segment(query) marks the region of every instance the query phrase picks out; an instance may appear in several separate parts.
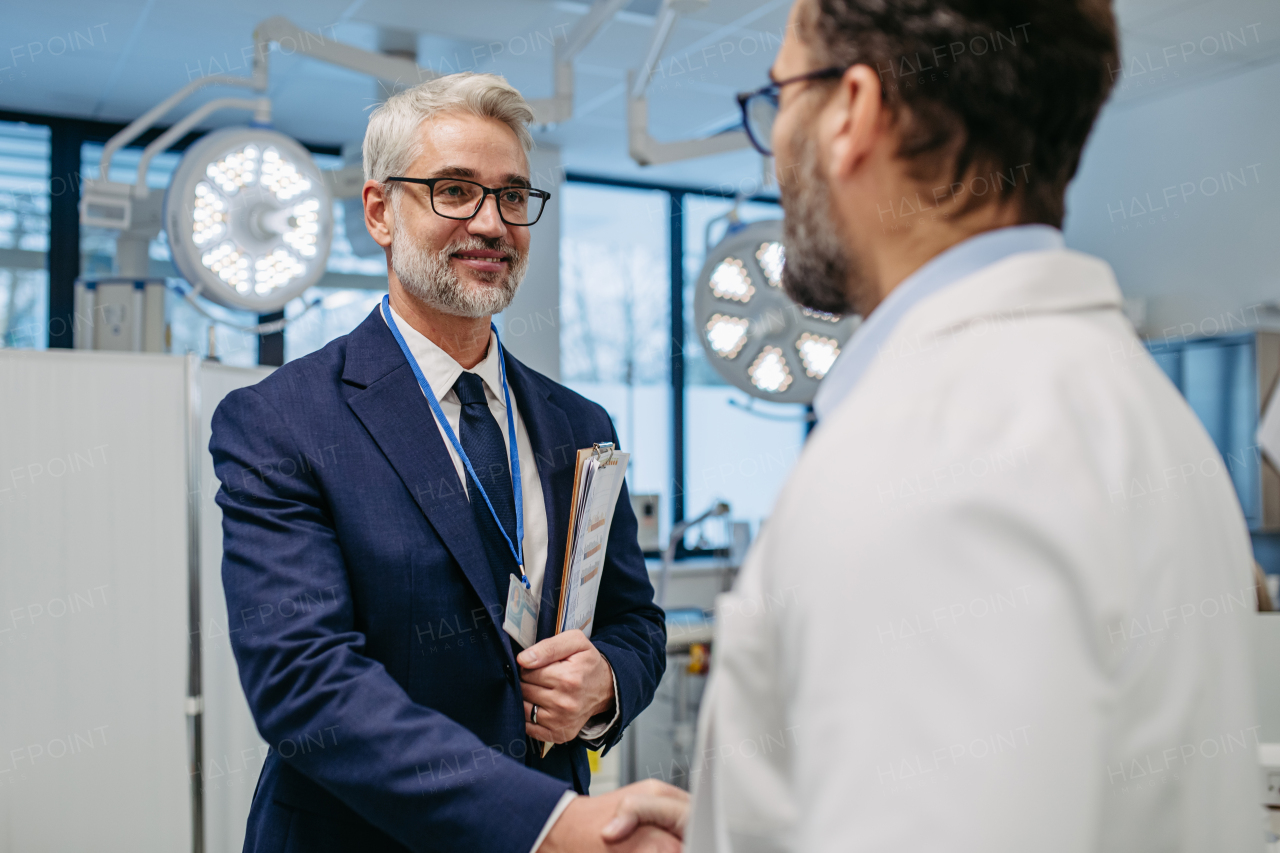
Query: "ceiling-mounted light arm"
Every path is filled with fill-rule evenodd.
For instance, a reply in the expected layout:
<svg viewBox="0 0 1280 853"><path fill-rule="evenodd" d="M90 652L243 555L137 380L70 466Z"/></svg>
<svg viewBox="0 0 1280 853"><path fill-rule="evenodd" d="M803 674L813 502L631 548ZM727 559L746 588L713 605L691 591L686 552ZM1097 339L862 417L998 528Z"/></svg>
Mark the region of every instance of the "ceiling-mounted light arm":
<svg viewBox="0 0 1280 853"><path fill-rule="evenodd" d="M648 129L648 106L645 94L680 15L704 7L710 0L664 0L656 20L648 51L639 72L629 70L627 81L627 112L629 151L631 157L641 166L653 165L729 152L746 148L750 144L745 132L740 130L728 131L703 139L661 142L650 136Z"/></svg>
<svg viewBox="0 0 1280 853"><path fill-rule="evenodd" d="M567 120L572 117L574 89L574 71L572 62L557 57L553 63L554 85L554 95L550 98L534 99L527 101L534 114L534 123L541 125L556 124Z"/></svg>
<svg viewBox="0 0 1280 853"><path fill-rule="evenodd" d="M266 77L256 73L252 78L216 75L193 81L142 115L108 140L104 147L99 166L99 179L84 182L79 208L81 224L88 226L118 230L116 259L120 274L144 275L146 267L146 245L160 230L160 210L158 199L151 197L146 182L147 167L156 154L166 149L212 111L225 107L237 107L252 110L258 122L270 122L271 106L266 96L255 99L224 98L211 101L180 121L147 146L138 167L136 182L132 185L109 180L110 167L115 153L150 129L162 116L197 90L210 85L226 85L250 88L264 93L266 89Z"/></svg>
<svg viewBox="0 0 1280 853"><path fill-rule="evenodd" d="M363 50L302 29L283 17L274 17L261 22L254 30L255 50L252 76L247 78L227 75L212 75L194 80L145 113L111 138L104 147L101 162L101 179L106 180L113 156L121 148L131 143L171 109L199 89L212 85L246 86L264 94L269 86L269 45L287 40L293 46L295 52L366 74L393 84L403 84L408 81L418 82L438 76L435 72L420 67L410 60ZM267 125L271 120L269 100L262 98L256 103L254 121Z"/></svg>
<svg viewBox="0 0 1280 853"><path fill-rule="evenodd" d="M713 247L726 237L745 226L741 219L740 212L742 204L748 199L742 192L735 195L732 207L726 212L709 220L704 230L704 247ZM711 235L715 226L723 221L727 223L725 232L717 239L713 241Z"/></svg>
<svg viewBox="0 0 1280 853"><path fill-rule="evenodd" d="M557 58L571 62L594 38L603 26L612 20L614 16L628 4L631 0L597 0L577 23L557 50Z"/></svg>
<svg viewBox="0 0 1280 853"><path fill-rule="evenodd" d="M597 0L587 11L570 32L562 43L555 47L553 68L554 78L554 94L552 98L534 99L529 102L535 116L535 123L544 125L566 121L573 116L574 76L573 61L607 23L628 4L631 0Z"/></svg>
<svg viewBox="0 0 1280 853"><path fill-rule="evenodd" d="M642 98L650 83L678 18L679 14L673 6L673 0L663 0L656 19L653 33L645 59L638 74L630 81L629 94L630 98Z"/></svg>
<svg viewBox="0 0 1280 853"><path fill-rule="evenodd" d="M386 53L367 51L301 28L284 17L278 16L261 21L255 29L254 76L264 78L268 75L270 44L289 45L290 51L374 77L393 89L440 77L435 71L420 66L411 59ZM325 171L325 181L336 199L359 197L364 181L363 168L357 164L342 169Z"/></svg>
<svg viewBox="0 0 1280 853"><path fill-rule="evenodd" d="M629 147L630 156L641 166L653 165L729 152L746 148L750 144L744 131L730 131L701 139L661 142L653 138L648 131L648 106L646 97L628 98L627 108ZM634 70L628 73L628 89L634 82Z"/></svg>
<svg viewBox="0 0 1280 853"><path fill-rule="evenodd" d="M293 47L293 52L368 75L395 86L413 85L440 76L429 68L422 68L413 61L402 57L364 50L298 27L286 18L278 16L261 21L254 31L255 48L254 59L254 75L265 77L268 72L270 43L282 44L286 39Z"/></svg>
<svg viewBox="0 0 1280 853"><path fill-rule="evenodd" d="M255 75L250 78L222 75L211 75L193 81L145 113L109 139L104 146L100 162L100 179L104 181L108 178L110 165L115 153L152 127L163 115L198 89L212 85L225 85L252 88L263 93L268 85L264 73L260 78L255 67ZM257 119L265 123L270 120L269 107L266 115Z"/></svg>
<svg viewBox="0 0 1280 853"><path fill-rule="evenodd" d="M189 114L148 145L144 150L138 164L138 176L133 190L135 197L144 198L149 194L146 178L149 164L155 155L167 149L210 114L221 109L241 109L254 111L256 116L264 113L269 116L271 107L270 100L266 98L251 99L235 98L220 98L206 103Z"/></svg>

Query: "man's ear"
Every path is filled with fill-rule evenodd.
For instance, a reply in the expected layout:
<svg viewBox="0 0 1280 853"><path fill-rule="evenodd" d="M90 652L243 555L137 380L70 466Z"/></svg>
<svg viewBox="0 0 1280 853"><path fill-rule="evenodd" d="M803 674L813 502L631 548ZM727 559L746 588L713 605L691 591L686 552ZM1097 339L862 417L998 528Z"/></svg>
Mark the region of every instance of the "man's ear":
<svg viewBox="0 0 1280 853"><path fill-rule="evenodd" d="M386 189L383 184L370 180L365 183L362 192L366 227L373 240L385 249L392 244L392 213Z"/></svg>
<svg viewBox="0 0 1280 853"><path fill-rule="evenodd" d="M825 129L830 140L829 168L833 179L845 179L854 174L869 156L882 130L881 124L887 113L882 98L881 83L877 74L870 66L859 64L848 68L838 82L838 89L826 111Z"/></svg>

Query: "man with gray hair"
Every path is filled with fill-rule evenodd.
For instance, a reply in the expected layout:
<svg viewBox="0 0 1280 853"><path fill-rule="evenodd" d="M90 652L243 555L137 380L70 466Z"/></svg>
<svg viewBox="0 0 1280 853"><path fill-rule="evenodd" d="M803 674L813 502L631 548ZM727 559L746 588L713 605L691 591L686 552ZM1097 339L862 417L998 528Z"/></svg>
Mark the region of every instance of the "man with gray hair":
<svg viewBox="0 0 1280 853"><path fill-rule="evenodd" d="M240 678L259 730L271 745L248 820L245 851L503 851L507 853L605 850L601 832L623 794L588 799L587 747L608 749L652 698L665 664L665 622L655 606L625 485L609 533L592 636L577 630L554 634L577 449L618 440L606 411L522 364L502 348L490 317L509 306L527 267L530 235L550 194L533 186L528 165L530 108L516 90L494 75L457 73L394 95L371 115L364 145L366 226L387 254L389 295L352 333L228 396L215 412L210 447L222 487L217 498L224 515L224 581ZM609 849L673 851L679 843L652 827ZM512 608L534 612L526 631L503 631Z"/></svg>

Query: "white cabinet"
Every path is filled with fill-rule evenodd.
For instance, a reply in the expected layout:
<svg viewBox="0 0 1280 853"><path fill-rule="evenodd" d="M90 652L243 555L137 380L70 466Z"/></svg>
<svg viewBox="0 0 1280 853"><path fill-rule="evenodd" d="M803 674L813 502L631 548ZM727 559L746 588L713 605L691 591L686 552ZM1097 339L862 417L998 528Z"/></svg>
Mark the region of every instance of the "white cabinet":
<svg viewBox="0 0 1280 853"><path fill-rule="evenodd" d="M170 355L0 350L0 853L37 850L172 851L184 850L237 851L265 748L253 727L231 657L220 578L221 530L208 443L210 418L218 401L231 389L259 381L267 370L233 368Z"/></svg>

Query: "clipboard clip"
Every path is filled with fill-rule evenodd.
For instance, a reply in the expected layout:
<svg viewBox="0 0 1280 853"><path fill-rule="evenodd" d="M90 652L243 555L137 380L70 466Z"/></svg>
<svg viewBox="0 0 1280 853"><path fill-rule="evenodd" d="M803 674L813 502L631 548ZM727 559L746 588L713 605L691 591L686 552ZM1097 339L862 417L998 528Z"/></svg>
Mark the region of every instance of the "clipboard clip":
<svg viewBox="0 0 1280 853"><path fill-rule="evenodd" d="M602 461L605 462L611 461L616 448L614 442L593 443L593 455L599 458L607 451L608 455L604 457Z"/></svg>

